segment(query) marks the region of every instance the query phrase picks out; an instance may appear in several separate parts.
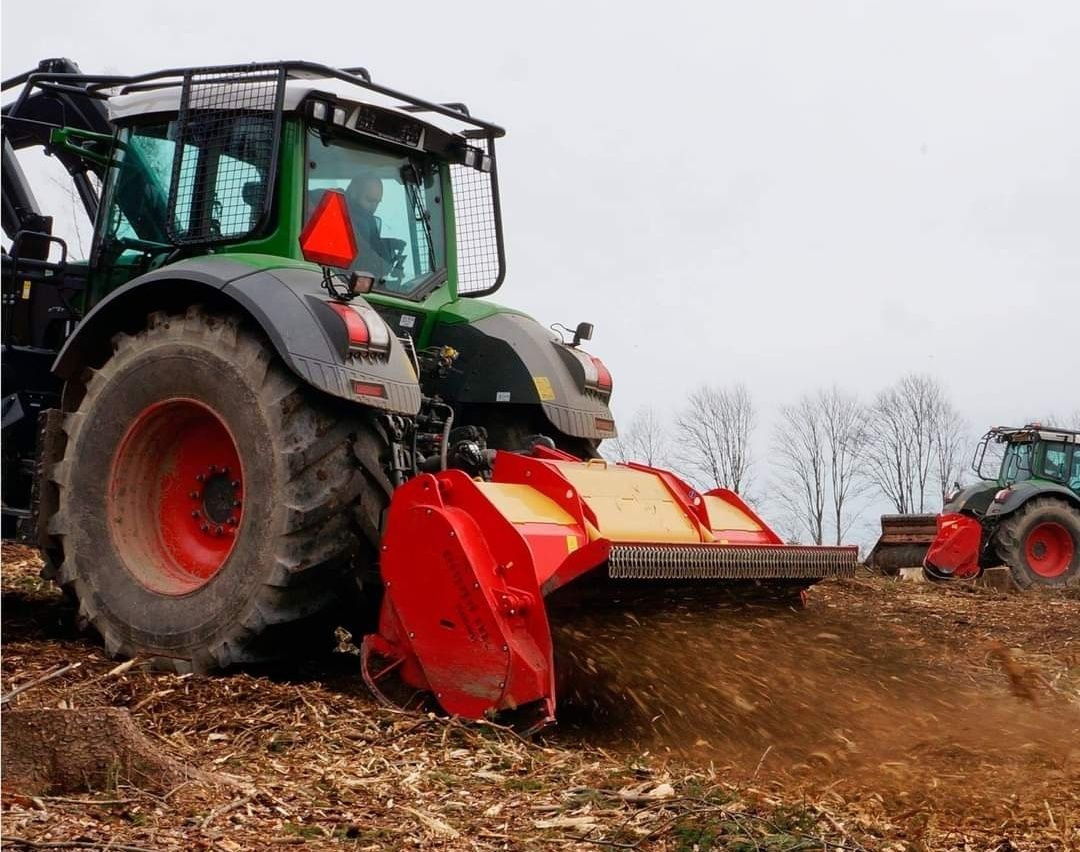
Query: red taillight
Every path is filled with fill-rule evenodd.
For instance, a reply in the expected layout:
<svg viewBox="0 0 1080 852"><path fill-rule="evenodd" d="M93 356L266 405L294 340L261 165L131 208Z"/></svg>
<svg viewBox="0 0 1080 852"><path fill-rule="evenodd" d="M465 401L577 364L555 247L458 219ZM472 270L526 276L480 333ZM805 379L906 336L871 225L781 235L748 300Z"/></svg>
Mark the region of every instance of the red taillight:
<svg viewBox="0 0 1080 852"><path fill-rule="evenodd" d="M600 359L594 356L589 356L595 366L597 375L596 384L600 390L608 392L612 391L612 378L609 371Z"/></svg>
<svg viewBox="0 0 1080 852"><path fill-rule="evenodd" d="M371 352L386 353L390 347L390 329L375 310L362 299L357 298L350 302L330 301L326 303L343 320L347 333L349 350L357 350L363 353Z"/></svg>
<svg viewBox="0 0 1080 852"><path fill-rule="evenodd" d="M348 304L337 302L328 302L329 306L342 318L346 326L350 348L366 348L370 342L371 337L369 329L363 318Z"/></svg>
<svg viewBox="0 0 1080 852"><path fill-rule="evenodd" d="M585 388L607 396L611 394L613 384L611 374L601 360L576 347L565 347L568 352L576 359L583 369Z"/></svg>
<svg viewBox="0 0 1080 852"><path fill-rule="evenodd" d="M357 246L344 195L341 191L325 191L304 227L300 236L300 244L303 256L308 261L338 268L348 268L357 256Z"/></svg>

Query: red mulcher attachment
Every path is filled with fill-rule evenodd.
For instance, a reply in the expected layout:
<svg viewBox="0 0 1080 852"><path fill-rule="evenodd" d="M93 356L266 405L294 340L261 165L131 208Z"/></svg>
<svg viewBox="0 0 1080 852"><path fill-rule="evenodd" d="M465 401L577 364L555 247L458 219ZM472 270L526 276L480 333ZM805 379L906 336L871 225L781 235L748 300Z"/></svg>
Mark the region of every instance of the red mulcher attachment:
<svg viewBox="0 0 1080 852"><path fill-rule="evenodd" d="M701 495L671 473L636 464L617 465L598 460L584 462L557 451L537 447L532 456L498 452L491 482L474 480L458 469L418 476L394 492L382 546L381 571L385 589L378 634L366 636L361 650L365 683L385 701L378 683L392 671L409 687L431 693L448 713L479 719L528 706L540 725L554 721L556 701L552 641L545 601L556 590L589 577L602 583L674 584L692 582L714 586L729 581L776 581L802 588L828 576L852 576L857 555L856 547L788 546L735 494L723 488Z"/></svg>
<svg viewBox="0 0 1080 852"><path fill-rule="evenodd" d="M978 576L980 572L979 558L982 539L982 526L976 518L958 513L945 513L937 517L937 534L930 546L923 564L924 570L931 579L944 580Z"/></svg>

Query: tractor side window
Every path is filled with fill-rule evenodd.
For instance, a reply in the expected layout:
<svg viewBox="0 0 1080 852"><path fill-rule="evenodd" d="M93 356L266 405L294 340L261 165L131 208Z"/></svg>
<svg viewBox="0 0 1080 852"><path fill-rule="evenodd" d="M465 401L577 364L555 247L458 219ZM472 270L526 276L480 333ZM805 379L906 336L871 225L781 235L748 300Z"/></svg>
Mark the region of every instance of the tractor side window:
<svg viewBox="0 0 1080 852"><path fill-rule="evenodd" d="M266 174L251 161L261 162L265 151L251 140L264 141L255 131L263 128L257 122L253 128L241 121L231 125L235 132L224 142L215 136L205 148L191 141L178 146L176 123L134 128L121 133L121 155L110 207L108 235L122 244L139 242L169 246L174 244L243 236L251 232L265 203ZM177 177L174 198L169 197L175 168ZM176 157L182 158L177 169Z"/></svg>
<svg viewBox="0 0 1080 852"><path fill-rule="evenodd" d="M1061 482L1065 481L1069 463L1068 448L1064 443L1044 443L1043 475L1049 479Z"/></svg>
<svg viewBox="0 0 1080 852"><path fill-rule="evenodd" d="M106 240L116 242L122 247L134 247L136 243L165 246L169 244L166 227L166 203L175 152L175 143L167 137L167 125L123 131L120 135L117 158L119 162L113 174L107 200L109 210Z"/></svg>
<svg viewBox="0 0 1080 852"><path fill-rule="evenodd" d="M1076 492L1080 493L1080 446L1074 446L1072 452L1072 469L1070 478L1068 484L1069 488Z"/></svg>
<svg viewBox="0 0 1080 852"><path fill-rule="evenodd" d="M374 291L396 295L409 296L424 290L446 267L446 251L443 221L440 172L436 162L413 155L399 155L367 149L338 140L326 143L315 134L309 137L305 220L326 190L340 191L345 197L350 221L356 238L357 255L351 269L369 273L375 278Z"/></svg>

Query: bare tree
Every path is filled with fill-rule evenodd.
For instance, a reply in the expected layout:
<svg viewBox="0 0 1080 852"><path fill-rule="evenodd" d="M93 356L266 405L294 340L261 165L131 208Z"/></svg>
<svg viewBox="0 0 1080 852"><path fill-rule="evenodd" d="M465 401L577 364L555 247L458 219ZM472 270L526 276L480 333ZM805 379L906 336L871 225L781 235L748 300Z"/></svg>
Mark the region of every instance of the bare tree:
<svg viewBox="0 0 1080 852"><path fill-rule="evenodd" d="M941 465L955 464L958 449L949 447L939 452L942 440L951 441L951 430L958 428L959 421L939 384L931 376L911 374L879 393L871 409L867 465L868 475L899 513L926 512L928 486L934 474L941 478Z"/></svg>
<svg viewBox="0 0 1080 852"><path fill-rule="evenodd" d="M750 483L752 463L750 437L756 422L756 414L750 393L744 385L739 384L726 388L701 386L690 395L686 405L677 417L678 438L683 449L683 462L698 480L711 486L728 488L735 492L744 494Z"/></svg>
<svg viewBox="0 0 1080 852"><path fill-rule="evenodd" d="M868 490L869 485L862 471L868 437L868 411L856 396L844 393L834 385L830 390L819 392L818 399L824 430L826 458L829 470L829 488L831 499L834 543L839 545L857 520L859 512L855 508L855 500Z"/></svg>
<svg viewBox="0 0 1080 852"><path fill-rule="evenodd" d="M828 474L825 447L825 437L820 408L814 398L805 395L798 403L780 408L780 421L773 440L773 459L781 465L779 500L787 509L794 524L797 540L805 533L814 544L822 545L824 538L824 523L827 501L826 494Z"/></svg>
<svg viewBox="0 0 1080 852"><path fill-rule="evenodd" d="M646 406L637 410L631 420L628 429L620 431L619 437L604 443L605 453L614 460L622 462L633 461L656 467L669 467L670 449L670 435L667 427L653 406Z"/></svg>
<svg viewBox="0 0 1080 852"><path fill-rule="evenodd" d="M936 467L940 494L943 504L946 495L960 480L965 451L967 447L967 425L965 421L947 400L942 399L936 416L934 442Z"/></svg>
<svg viewBox="0 0 1080 852"><path fill-rule="evenodd" d="M857 398L834 387L802 398L797 404L781 408L781 420L773 442L773 457L781 466L779 501L786 506L801 538L804 534L816 544L822 544L827 537L840 544L856 519L855 499L868 488L866 481L860 474L867 433L865 408Z"/></svg>

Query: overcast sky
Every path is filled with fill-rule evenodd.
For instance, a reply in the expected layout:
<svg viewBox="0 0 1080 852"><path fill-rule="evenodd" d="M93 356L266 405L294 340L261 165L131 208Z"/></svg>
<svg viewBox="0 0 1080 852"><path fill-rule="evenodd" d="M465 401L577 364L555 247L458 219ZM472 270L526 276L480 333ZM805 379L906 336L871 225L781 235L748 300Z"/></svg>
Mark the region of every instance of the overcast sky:
<svg viewBox="0 0 1080 852"><path fill-rule="evenodd" d="M458 100L509 130L498 150L508 257L508 278L496 300L527 310L544 323L594 321L593 350L615 375L615 414L624 421L645 403L669 412L698 384L745 382L755 396L767 432L776 406L833 383L867 397L911 370L930 373L941 381L974 430L1080 406L1080 2L898 1L889 2L545 3L252 3L193 0L180 4L2 0L2 76L12 76L47 56L71 56L88 72L140 72L167 66L294 58L368 67L376 80L434 100Z"/></svg>

